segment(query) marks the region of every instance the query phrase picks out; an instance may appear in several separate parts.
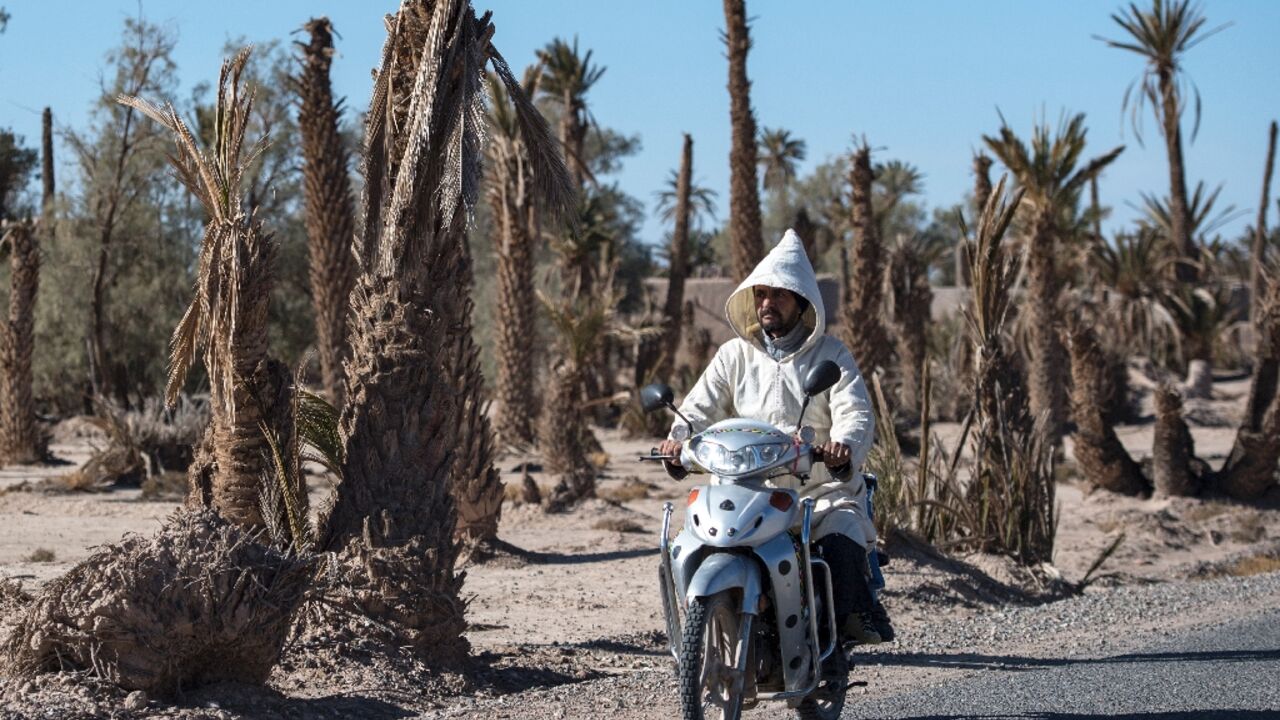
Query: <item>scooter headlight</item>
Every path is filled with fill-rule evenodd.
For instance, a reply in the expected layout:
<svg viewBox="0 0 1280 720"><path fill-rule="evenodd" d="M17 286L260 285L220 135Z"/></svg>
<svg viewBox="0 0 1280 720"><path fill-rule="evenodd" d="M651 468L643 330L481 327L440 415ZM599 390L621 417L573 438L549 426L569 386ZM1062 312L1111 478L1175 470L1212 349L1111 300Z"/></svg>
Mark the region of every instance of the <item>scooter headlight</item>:
<svg viewBox="0 0 1280 720"><path fill-rule="evenodd" d="M789 446L785 444L765 444L745 447L738 450L730 450L716 443L704 440L697 444L694 454L699 464L715 473L725 475L740 475L747 474L774 464L784 455Z"/></svg>

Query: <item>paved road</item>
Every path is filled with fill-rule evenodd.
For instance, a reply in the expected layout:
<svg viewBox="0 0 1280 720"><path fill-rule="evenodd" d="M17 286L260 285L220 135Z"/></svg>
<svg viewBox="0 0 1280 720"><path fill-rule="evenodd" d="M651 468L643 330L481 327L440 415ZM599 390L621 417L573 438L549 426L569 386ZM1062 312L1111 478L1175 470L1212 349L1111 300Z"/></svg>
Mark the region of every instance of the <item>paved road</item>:
<svg viewBox="0 0 1280 720"><path fill-rule="evenodd" d="M935 688L877 699L873 686L868 696L852 697L843 717L912 720L1071 720L1280 720L1280 609L1271 609L1253 618L1172 636L1133 653L1094 658L1053 659L971 654L907 654L883 657L884 664L944 668L970 668L983 672Z"/></svg>

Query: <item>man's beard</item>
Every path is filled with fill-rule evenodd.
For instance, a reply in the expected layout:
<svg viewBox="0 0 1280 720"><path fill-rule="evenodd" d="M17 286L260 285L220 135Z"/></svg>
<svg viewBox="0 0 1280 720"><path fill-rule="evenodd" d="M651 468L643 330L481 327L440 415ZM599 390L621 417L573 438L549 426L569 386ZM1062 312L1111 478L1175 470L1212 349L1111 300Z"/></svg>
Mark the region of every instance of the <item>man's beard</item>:
<svg viewBox="0 0 1280 720"><path fill-rule="evenodd" d="M761 326L764 331L772 336L780 336L790 331L794 325L794 318L791 323L787 323L781 313L775 311L768 313L762 313L758 316Z"/></svg>

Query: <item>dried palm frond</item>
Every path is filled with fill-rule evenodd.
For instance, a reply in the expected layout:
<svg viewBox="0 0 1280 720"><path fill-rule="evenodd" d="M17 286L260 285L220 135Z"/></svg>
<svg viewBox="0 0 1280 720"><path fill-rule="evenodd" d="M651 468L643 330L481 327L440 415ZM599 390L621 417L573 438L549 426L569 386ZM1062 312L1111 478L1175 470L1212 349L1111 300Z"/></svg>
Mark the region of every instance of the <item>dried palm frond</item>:
<svg viewBox="0 0 1280 720"><path fill-rule="evenodd" d="M261 233L259 223L240 206L241 186L246 172L268 145L268 138L262 138L245 154L243 146L253 104L253 92L243 96L241 79L251 48L245 48L221 66L213 127L214 147L204 149L170 103L160 106L141 98L119 96L120 103L133 107L170 130L175 136L175 153L168 155L179 180L195 195L210 217L201 246L197 271L196 295L174 334L166 398L170 404L175 403L197 351L206 349L206 361L215 397L225 412L234 415L233 388L236 381L232 348L237 339L243 299L261 291L258 275L266 275L272 246L269 235Z"/></svg>

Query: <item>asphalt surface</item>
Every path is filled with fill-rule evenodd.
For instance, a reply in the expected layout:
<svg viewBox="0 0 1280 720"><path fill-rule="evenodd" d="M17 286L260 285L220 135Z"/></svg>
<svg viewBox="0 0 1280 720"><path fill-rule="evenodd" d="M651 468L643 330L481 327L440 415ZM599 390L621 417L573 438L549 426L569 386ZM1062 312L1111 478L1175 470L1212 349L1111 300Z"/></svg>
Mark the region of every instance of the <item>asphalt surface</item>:
<svg viewBox="0 0 1280 720"><path fill-rule="evenodd" d="M1099 718L1121 720L1280 720L1280 609L1273 608L1247 619L1173 635L1136 651L1109 656L1062 659L973 654L959 652L903 654L883 657L883 664L979 671L972 675L928 689L877 698L873 686L867 696L850 696L843 718L891 718L901 720L1079 720ZM1123 627L1113 627L1111 632L1122 633Z"/></svg>

